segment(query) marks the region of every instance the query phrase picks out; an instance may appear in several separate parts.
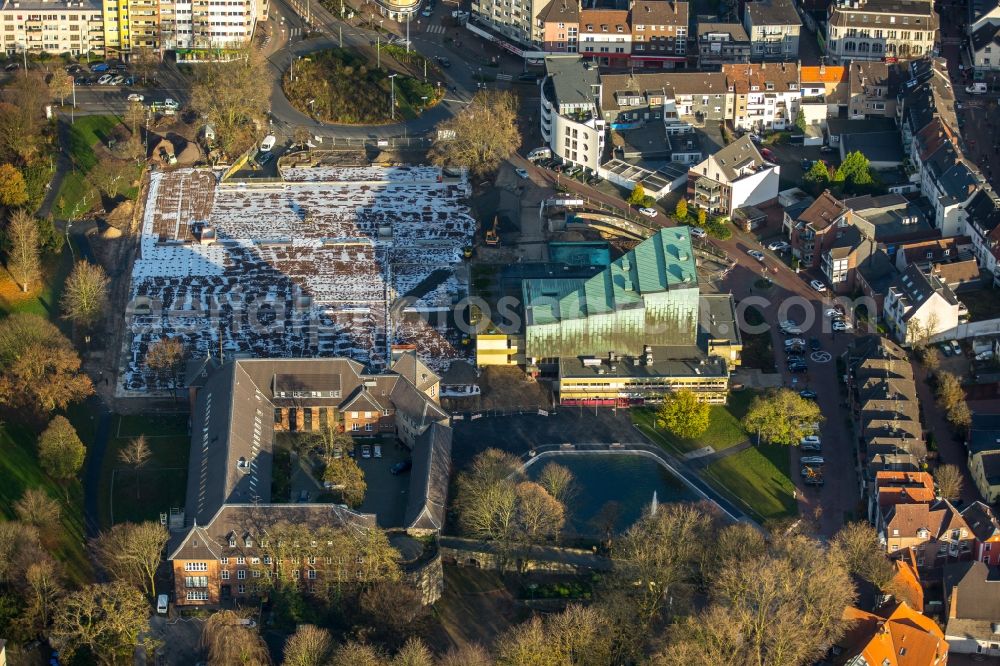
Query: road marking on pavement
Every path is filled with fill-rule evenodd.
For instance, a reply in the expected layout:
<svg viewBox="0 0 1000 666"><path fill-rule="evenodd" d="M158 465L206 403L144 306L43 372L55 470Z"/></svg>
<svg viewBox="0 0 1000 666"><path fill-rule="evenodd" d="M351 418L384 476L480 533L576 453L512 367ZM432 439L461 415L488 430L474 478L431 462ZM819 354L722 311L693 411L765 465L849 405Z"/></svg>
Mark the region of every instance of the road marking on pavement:
<svg viewBox="0 0 1000 666"><path fill-rule="evenodd" d="M445 34L446 30L445 26L441 25L432 25L427 27L426 32L429 34Z"/></svg>
<svg viewBox="0 0 1000 666"><path fill-rule="evenodd" d="M818 363L826 363L832 360L832 356L829 352L825 351L815 351L810 356L811 360Z"/></svg>

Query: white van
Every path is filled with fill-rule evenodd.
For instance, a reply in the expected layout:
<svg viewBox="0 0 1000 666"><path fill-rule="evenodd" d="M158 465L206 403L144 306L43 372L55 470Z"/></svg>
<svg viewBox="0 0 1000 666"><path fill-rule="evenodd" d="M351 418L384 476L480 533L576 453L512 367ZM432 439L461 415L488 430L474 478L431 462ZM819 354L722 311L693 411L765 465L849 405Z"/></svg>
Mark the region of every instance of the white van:
<svg viewBox="0 0 1000 666"><path fill-rule="evenodd" d="M989 91L986 82L976 82L966 87L966 91L967 93L976 95L985 94Z"/></svg>
<svg viewBox="0 0 1000 666"><path fill-rule="evenodd" d="M276 137L273 135L267 135L261 143L260 148L260 152L269 152L273 148L276 143Z"/></svg>
<svg viewBox="0 0 1000 666"><path fill-rule="evenodd" d="M535 161L541 159L549 159L553 156L550 147L539 147L532 150L528 153L527 158L530 161Z"/></svg>
<svg viewBox="0 0 1000 666"><path fill-rule="evenodd" d="M165 615L168 613L169 601L167 594L159 594L157 600L157 613L160 614Z"/></svg>

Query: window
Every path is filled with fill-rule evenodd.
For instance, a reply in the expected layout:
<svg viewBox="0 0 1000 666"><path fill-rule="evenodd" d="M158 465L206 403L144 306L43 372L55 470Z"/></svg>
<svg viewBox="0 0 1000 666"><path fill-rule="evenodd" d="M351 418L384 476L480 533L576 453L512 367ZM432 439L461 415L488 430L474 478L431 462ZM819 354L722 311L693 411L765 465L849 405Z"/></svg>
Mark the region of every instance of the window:
<svg viewBox="0 0 1000 666"><path fill-rule="evenodd" d="M308 579L313 580L317 579L317 573L315 569L311 569L309 570L308 571Z"/></svg>
<svg viewBox="0 0 1000 666"><path fill-rule="evenodd" d="M260 563L260 559L258 557L255 557L251 558L251 564L253 564L255 565Z"/></svg>
<svg viewBox="0 0 1000 666"><path fill-rule="evenodd" d="M221 573L221 579L224 580L229 580L230 578L230 572L227 570L222 570Z"/></svg>
<svg viewBox="0 0 1000 666"><path fill-rule="evenodd" d="M245 580L246 578L246 571L245 569L241 569L237 571L237 579L240 580Z"/></svg>
<svg viewBox="0 0 1000 666"><path fill-rule="evenodd" d="M260 578L261 574L260 570L253 570L252 573L252 577L255 578Z"/></svg>
<svg viewBox="0 0 1000 666"><path fill-rule="evenodd" d="M297 579L296 580L300 578L300 570L296 569L292 571L292 575L293 579Z"/></svg>
<svg viewBox="0 0 1000 666"><path fill-rule="evenodd" d="M263 561L264 565L269 565L273 562L270 556L264 556Z"/></svg>
<svg viewBox="0 0 1000 666"><path fill-rule="evenodd" d="M223 566L228 565L229 561L229 558L227 557L223 557L220 561Z"/></svg>
<svg viewBox="0 0 1000 666"><path fill-rule="evenodd" d="M206 562L187 562L184 566L184 570L194 572L207 571L208 567Z"/></svg>
<svg viewBox="0 0 1000 666"><path fill-rule="evenodd" d="M365 426L365 432L369 432L373 431L374 428L372 423L366 423Z"/></svg>
<svg viewBox="0 0 1000 666"><path fill-rule="evenodd" d="M237 593L240 594L245 594L246 588L244 584L239 584L237 587Z"/></svg>
<svg viewBox="0 0 1000 666"><path fill-rule="evenodd" d="M358 423L353 423L352 426L352 431L356 431L354 432L360 431L360 424Z"/></svg>
<svg viewBox="0 0 1000 666"><path fill-rule="evenodd" d="M231 548L235 548L236 546L236 541L234 537L230 537L228 540L229 547Z"/></svg>
<svg viewBox="0 0 1000 666"><path fill-rule="evenodd" d="M203 588L207 587L207 576L189 576L185 578L185 588Z"/></svg>
<svg viewBox="0 0 1000 666"><path fill-rule="evenodd" d="M237 564L240 565L244 565L246 561L246 558L241 556L242 557L237 557Z"/></svg>
<svg viewBox="0 0 1000 666"><path fill-rule="evenodd" d="M358 417L358 412L354 411L350 412L350 418L355 419L359 418Z"/></svg>
<svg viewBox="0 0 1000 666"><path fill-rule="evenodd" d="M187 601L208 601L208 592L204 590L189 590L186 594Z"/></svg>

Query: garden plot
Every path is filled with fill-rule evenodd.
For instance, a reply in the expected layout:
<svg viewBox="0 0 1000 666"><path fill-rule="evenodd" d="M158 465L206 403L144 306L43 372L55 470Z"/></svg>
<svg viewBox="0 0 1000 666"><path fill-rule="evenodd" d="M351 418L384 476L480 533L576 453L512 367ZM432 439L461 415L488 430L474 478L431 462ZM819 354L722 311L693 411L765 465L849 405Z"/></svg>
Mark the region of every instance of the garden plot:
<svg viewBox="0 0 1000 666"><path fill-rule="evenodd" d="M391 344L413 344L432 368L466 353L459 334L440 323L392 322L392 300L412 292L416 301L407 312L443 310L466 295L469 289L458 276L464 248L471 245L476 224L462 200L469 194L465 179L441 176L441 170L433 167L323 167L286 167L282 183L219 183L211 171L189 169L152 175L142 228L141 251L133 269L120 390L124 395L167 387L143 366L149 344L165 336L183 340L189 358L220 353L272 357L309 356L347 356L377 371L386 367Z"/></svg>

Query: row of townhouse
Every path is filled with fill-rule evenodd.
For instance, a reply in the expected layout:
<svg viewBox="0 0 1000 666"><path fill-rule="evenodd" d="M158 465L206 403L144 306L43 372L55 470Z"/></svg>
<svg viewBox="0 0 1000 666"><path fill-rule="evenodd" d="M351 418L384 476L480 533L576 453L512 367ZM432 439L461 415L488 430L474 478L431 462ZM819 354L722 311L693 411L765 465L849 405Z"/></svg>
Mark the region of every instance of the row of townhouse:
<svg viewBox="0 0 1000 666"><path fill-rule="evenodd" d="M995 0L979 0L968 3L968 13L966 26L967 36L965 42L968 59L976 76L980 78L991 72L1000 71L1000 3Z"/></svg>
<svg viewBox="0 0 1000 666"><path fill-rule="evenodd" d="M8 57L22 52L81 55L87 54L129 57L141 52L157 56L166 50L234 48L247 44L252 37L257 21L267 20L268 0L102 0L6 0L0 8L0 48Z"/></svg>
<svg viewBox="0 0 1000 666"><path fill-rule="evenodd" d="M948 653L1000 655L1000 644L996 630L1000 616L1000 523L988 504L976 501L961 509L937 492L932 475L925 470L926 451L912 366L905 351L887 338L871 335L856 339L845 353L849 402L859 446L859 463L868 516L896 570L896 611L875 616L851 609L845 616L859 624L845 637L843 649L853 654L859 644L865 658L879 658L865 663L897 663L893 657L882 660L887 640L904 638L884 629L903 605L911 629L921 629L926 649L918 650L913 632L904 639L913 659L899 663L944 664ZM942 630L907 611L924 611L925 597L920 574L945 582L938 598L929 601L944 618ZM875 634L876 642L868 631L856 636L867 620L884 628ZM896 655L908 654L896 648Z"/></svg>

